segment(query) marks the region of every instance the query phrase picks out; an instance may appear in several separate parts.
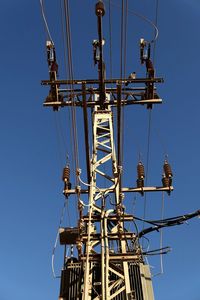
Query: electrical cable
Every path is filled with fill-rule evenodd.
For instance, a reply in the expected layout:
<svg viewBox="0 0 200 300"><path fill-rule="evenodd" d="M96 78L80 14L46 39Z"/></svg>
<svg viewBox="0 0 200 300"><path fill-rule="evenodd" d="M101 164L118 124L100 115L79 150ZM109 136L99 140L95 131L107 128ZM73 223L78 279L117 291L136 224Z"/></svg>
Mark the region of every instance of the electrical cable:
<svg viewBox="0 0 200 300"><path fill-rule="evenodd" d="M73 81L74 76L73 74L73 70L72 51L71 34L70 21L69 0L64 0L64 12L66 29L66 33L67 41L66 39L67 48L68 66L67 64L68 70L68 75L69 79ZM74 155L75 169L77 169L79 164L78 160L78 143L77 134L76 115L76 111L74 105L73 105L72 106L71 109L72 123L73 143L74 151ZM72 83L70 86L71 94L71 96L72 104L74 103L74 88Z"/></svg>
<svg viewBox="0 0 200 300"><path fill-rule="evenodd" d="M162 192L162 201L161 216L161 220L164 219L164 192ZM160 260L160 274L163 274L164 273L163 262L163 257L161 253ZM161 229L160 232L160 248L164 247L163 246L163 229Z"/></svg>
<svg viewBox="0 0 200 300"><path fill-rule="evenodd" d="M84 185L90 187L91 187L91 185L83 181L80 176L80 168L79 170L79 174L77 176L78 180ZM101 191L99 187L95 186L94 187L99 191L99 195L100 194L102 199L105 201L105 195L106 191L104 192ZM90 204L87 204L87 205L83 203L85 205L83 206L90 207Z"/></svg>
<svg viewBox="0 0 200 300"><path fill-rule="evenodd" d="M72 49L71 34L70 17L69 0L64 0L64 11L66 30L66 44L67 48L68 68L68 72L69 78L72 82L74 77L73 70ZM75 102L74 95L74 88L73 84L74 83L70 84L71 95L70 95L72 103L71 110L71 118L72 122L71 127L72 135L73 147L74 165L74 169L77 170L79 165L78 141L76 114ZM75 177L76 185L78 185L79 184L78 179L75 172ZM78 206L76 209L77 219L78 217ZM76 198L79 198L78 194Z"/></svg>
<svg viewBox="0 0 200 300"><path fill-rule="evenodd" d="M127 34L128 16L128 0L125 1L124 22L124 29L123 27L124 32L123 36L124 42L124 51L123 64L124 66L122 78L126 78L126 71L127 47ZM123 166L124 156L124 122L125 118L124 113L125 115L125 108L123 104L122 106L122 112L121 123L122 121L121 129L121 133L122 137L121 138L122 142L121 151L121 160ZM122 92L123 94L123 90L122 88ZM128 96L127 97L128 99Z"/></svg>
<svg viewBox="0 0 200 300"><path fill-rule="evenodd" d="M164 247L159 249L151 250L144 252L142 253L145 255L161 255L169 253L171 250L171 248L167 246L168 247ZM156 274L154 276L158 275L160 274Z"/></svg>
<svg viewBox="0 0 200 300"><path fill-rule="evenodd" d="M55 272L54 264L55 252L56 250L59 237L59 229L60 229L64 219L65 210L67 209L68 205L68 199L66 199L64 203L64 205L61 212L61 215L58 228L55 241L52 253L52 261L51 259L52 265L51 263L53 276L55 278L60 278L60 276L56 275ZM70 223L70 218L69 220L69 225ZM70 217L69 214L68 216Z"/></svg>
<svg viewBox="0 0 200 300"><path fill-rule="evenodd" d="M158 231L162 228L164 227L168 227L173 226L180 225L184 224L188 220L195 217L199 217L200 215L200 210L198 210L193 213L186 214L181 216L182 217L175 217L170 220L167 221L144 229L139 233L139 238L140 238L145 235L149 233L154 231ZM165 220L166 219L162 220L165 221Z"/></svg>
<svg viewBox="0 0 200 300"><path fill-rule="evenodd" d="M153 38L150 42L150 43L154 43L157 39L159 34L159 31L157 27L154 23L155 22L153 22L143 15L139 13L134 11L135 10L128 9L128 11L131 15L132 14L148 23L150 25L155 29L155 33ZM112 5L117 7L120 8L121 8L121 6L113 1L111 0L110 0L108 1L111 1L111 3ZM108 0L106 0L107 2Z"/></svg>
<svg viewBox="0 0 200 300"><path fill-rule="evenodd" d="M121 27L120 38L120 77L122 81L123 73L123 54L124 50L123 52L124 46L124 0L121 0L121 25L120 29Z"/></svg>
<svg viewBox="0 0 200 300"><path fill-rule="evenodd" d="M158 12L159 4L159 0L156 0L156 9L155 24L156 28L158 28ZM155 59L156 45L156 40L155 40L153 48L153 63L155 67Z"/></svg>
<svg viewBox="0 0 200 300"><path fill-rule="evenodd" d="M57 114L54 114L54 118L56 131L57 144L58 152L60 167L61 169L63 165L62 162L62 149L60 135L58 123Z"/></svg>
<svg viewBox="0 0 200 300"><path fill-rule="evenodd" d="M162 275L164 274L163 259L163 253L160 253L160 271L157 273L153 275L153 277ZM164 192L162 192L162 200L161 215L161 220L165 219L164 218ZM163 247L163 230L161 227L160 232L160 249L164 248Z"/></svg>
<svg viewBox="0 0 200 300"><path fill-rule="evenodd" d="M54 46L54 43L51 35L50 32L46 17L45 15L44 6L43 0L40 0L41 11L45 27L47 35L49 39L52 43Z"/></svg>
<svg viewBox="0 0 200 300"><path fill-rule="evenodd" d="M109 45L110 43L109 48L110 48L109 50L110 54L109 52L110 56L110 77L112 80L113 74L112 76L113 71L112 58L112 23L111 16L112 18L111 13L111 1L109 0L109 41L110 41Z"/></svg>
<svg viewBox="0 0 200 300"><path fill-rule="evenodd" d="M150 145L151 129L151 114L152 110L150 108L149 112L148 125L147 143L147 151L146 164L147 168L146 166L146 173L145 184L147 187L148 181L149 166L150 150ZM147 193L145 193L144 200L144 204L143 219L147 218L146 217L147 211ZM143 230L144 228L144 221L143 223Z"/></svg>

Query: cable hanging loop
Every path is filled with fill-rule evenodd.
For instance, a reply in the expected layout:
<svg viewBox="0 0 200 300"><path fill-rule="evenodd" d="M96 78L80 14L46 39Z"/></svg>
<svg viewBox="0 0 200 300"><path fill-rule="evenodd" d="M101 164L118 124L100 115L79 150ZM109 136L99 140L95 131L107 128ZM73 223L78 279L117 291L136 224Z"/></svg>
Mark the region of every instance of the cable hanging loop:
<svg viewBox="0 0 200 300"><path fill-rule="evenodd" d="M40 0L41 11L45 27L49 40L52 42L53 46L54 44L52 37L50 33L49 27L47 21L44 10L44 5L43 0Z"/></svg>
<svg viewBox="0 0 200 300"><path fill-rule="evenodd" d="M131 14L132 14L146 22L154 28L155 32L155 34L153 38L149 43L155 43L158 38L159 32L158 28L155 23L143 15L133 10L129 9L128 8L128 12ZM110 1L112 5L117 7L120 8L120 5L115 3L114 1L107 0L107 2Z"/></svg>

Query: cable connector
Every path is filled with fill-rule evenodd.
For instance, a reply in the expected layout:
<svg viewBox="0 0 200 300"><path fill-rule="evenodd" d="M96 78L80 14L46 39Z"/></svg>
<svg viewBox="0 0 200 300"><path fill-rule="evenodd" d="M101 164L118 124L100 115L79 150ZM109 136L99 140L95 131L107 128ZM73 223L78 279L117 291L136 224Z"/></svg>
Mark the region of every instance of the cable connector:
<svg viewBox="0 0 200 300"><path fill-rule="evenodd" d="M76 173L77 176L79 177L81 175L81 171L83 171L79 168L77 168Z"/></svg>

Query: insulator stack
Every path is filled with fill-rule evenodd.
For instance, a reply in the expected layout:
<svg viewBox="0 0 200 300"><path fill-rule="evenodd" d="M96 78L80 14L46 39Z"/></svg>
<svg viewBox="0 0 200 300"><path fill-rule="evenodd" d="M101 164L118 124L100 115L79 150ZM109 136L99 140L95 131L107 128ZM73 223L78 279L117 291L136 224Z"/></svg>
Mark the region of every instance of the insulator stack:
<svg viewBox="0 0 200 300"><path fill-rule="evenodd" d="M138 174L137 183L137 187L140 188L144 187L144 181L145 175L144 166L140 161L137 166L137 176Z"/></svg>
<svg viewBox="0 0 200 300"><path fill-rule="evenodd" d="M63 172L63 177L62 178L64 182L71 180L70 179L70 170L69 166L65 166L67 167L64 167Z"/></svg>
<svg viewBox="0 0 200 300"><path fill-rule="evenodd" d="M70 170L69 166L65 166L67 167L64 167L63 172L62 179L64 182L64 189L69 189L71 188L70 177Z"/></svg>
<svg viewBox="0 0 200 300"><path fill-rule="evenodd" d="M140 161L137 166L137 169L138 179L144 179L145 177L144 166Z"/></svg>
<svg viewBox="0 0 200 300"><path fill-rule="evenodd" d="M164 172L162 180L163 187L170 187L172 184L172 179L173 175L170 164L165 160L163 167Z"/></svg>
<svg viewBox="0 0 200 300"><path fill-rule="evenodd" d="M165 160L163 167L165 175L167 178L172 178L173 176L170 164L166 161Z"/></svg>

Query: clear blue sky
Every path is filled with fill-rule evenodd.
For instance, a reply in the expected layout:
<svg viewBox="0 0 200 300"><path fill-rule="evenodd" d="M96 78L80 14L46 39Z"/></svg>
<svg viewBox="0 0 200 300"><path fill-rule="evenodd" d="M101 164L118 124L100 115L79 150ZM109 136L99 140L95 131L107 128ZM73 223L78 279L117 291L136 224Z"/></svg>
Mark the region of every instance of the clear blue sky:
<svg viewBox="0 0 200 300"><path fill-rule="evenodd" d="M1 202L0 215L0 299L57 300L59 289L59 281L53 279L51 272L51 255L63 203L61 174L64 163L64 147L58 143L55 125L55 113L41 105L48 93L48 88L40 87L40 81L48 78L45 48L46 37L40 11L39 1L8 1L2 0L0 13L1 97L0 138L1 142L0 153ZM194 211L200 208L199 188L200 151L199 130L200 120L199 116L200 106L199 98L200 40L199 28L200 24L200 3L196 0L160 0L159 5L158 21L159 35L156 47L155 63L157 75L164 77L165 83L157 87L164 104L156 107L152 113L152 128L150 153L149 182L156 185L160 184L161 172L165 151L167 151L174 174L174 191L171 197L165 197L165 218ZM196 219L181 227L164 229L164 246L171 246L173 251L164 258L164 274L153 279L156 300L199 300L199 270L200 266L199 251L200 245L199 234L200 222ZM87 0L83 1L73 0L71 4L71 17L74 70L75 78L89 78L98 77L93 66L91 41L97 37L94 8L96 1ZM126 135L125 142L126 147L124 176L126 185L135 185L135 172L139 147L145 160L146 156L147 124L148 113L145 108L133 108L128 111L125 126ZM128 26L127 75L134 70L140 76L144 75L144 69L138 64L139 56L138 42L140 37L152 39L153 29L148 24L130 13ZM59 4L45 0L45 6L51 32L56 46L58 62L60 67L60 77L64 76L63 52ZM119 20L120 12L118 7L113 6L113 53L114 75L119 76ZM155 19L155 0L130 1L130 9L138 12L153 20ZM148 198L148 216L160 216L161 196L151 194ZM143 199L137 195L135 212L140 215ZM150 260L149 264L154 266L153 273L159 272L159 258ZM64 113L59 113L63 125L70 126ZM107 14L104 27L105 37L108 41L108 22ZM152 247L159 246L159 235L155 235ZM127 198L126 207L131 210L133 199ZM81 169L84 169L83 157L80 150ZM81 151L84 142L80 139L79 147ZM71 218L75 217L71 203ZM110 50L108 42L104 52ZM56 271L61 267L58 260ZM81 136L81 124L79 124L79 135Z"/></svg>

